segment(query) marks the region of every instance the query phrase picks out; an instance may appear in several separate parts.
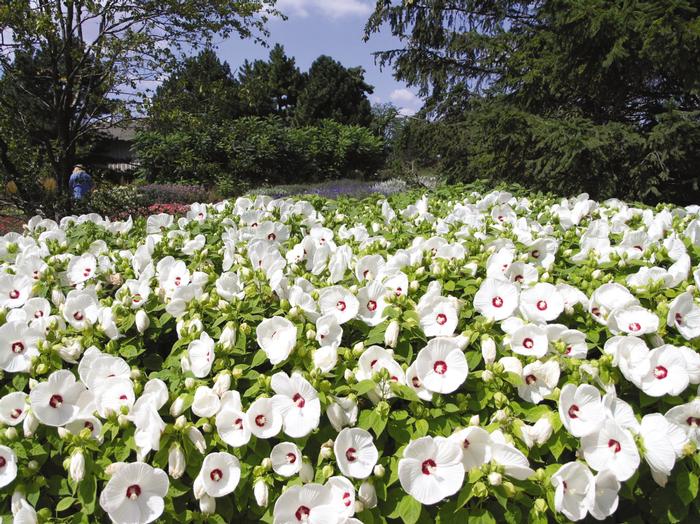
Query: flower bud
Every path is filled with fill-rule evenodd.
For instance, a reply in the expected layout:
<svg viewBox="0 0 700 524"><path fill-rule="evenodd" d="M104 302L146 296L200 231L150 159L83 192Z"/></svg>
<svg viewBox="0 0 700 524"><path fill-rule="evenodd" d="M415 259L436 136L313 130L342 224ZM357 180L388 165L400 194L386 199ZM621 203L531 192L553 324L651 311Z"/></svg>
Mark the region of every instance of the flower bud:
<svg viewBox="0 0 700 524"><path fill-rule="evenodd" d="M15 490L12 495L11 500L11 511L14 516L22 507L22 501L26 501L24 493L18 490Z"/></svg>
<svg viewBox="0 0 700 524"><path fill-rule="evenodd" d="M135 316L135 322L137 329L138 333L143 333L147 330L150 325L150 320L146 312L139 308Z"/></svg>
<svg viewBox="0 0 700 524"><path fill-rule="evenodd" d="M504 410L500 409L495 412L493 416L493 420L496 422L502 422L506 421L508 417Z"/></svg>
<svg viewBox="0 0 700 524"><path fill-rule="evenodd" d="M306 333L306 339L310 341L311 341L315 340L316 336L316 332L312 329L308 329Z"/></svg>
<svg viewBox="0 0 700 524"><path fill-rule="evenodd" d="M39 425L38 419L34 416L33 412L30 411L25 418L23 422L23 433L26 438L29 438L33 436L35 432Z"/></svg>
<svg viewBox="0 0 700 524"><path fill-rule="evenodd" d="M236 339L236 331L232 324L228 323L227 324L220 335L219 342L225 350L231 349L235 345Z"/></svg>
<svg viewBox="0 0 700 524"><path fill-rule="evenodd" d="M200 453L204 454L206 450L206 441L202 433L195 427L191 426L188 430L187 434L189 438L196 448Z"/></svg>
<svg viewBox="0 0 700 524"><path fill-rule="evenodd" d="M190 389L194 388L195 384L195 382L194 378L190 377L187 377L185 380L185 387L186 389Z"/></svg>
<svg viewBox="0 0 700 524"><path fill-rule="evenodd" d="M470 426L478 426L480 423L480 418L479 414L475 414L470 418L469 423Z"/></svg>
<svg viewBox="0 0 700 524"><path fill-rule="evenodd" d="M5 436L8 440L12 441L16 439L18 437L18 433L17 429L13 426L9 426L5 431Z"/></svg>
<svg viewBox="0 0 700 524"><path fill-rule="evenodd" d="M483 336L481 340L481 348L482 356L484 360L485 364L491 364L495 362L496 354L496 346L495 342L492 337L487 336Z"/></svg>
<svg viewBox="0 0 700 524"><path fill-rule="evenodd" d="M69 473L71 478L74 482L78 483L83 480L85 473L85 459L82 451L78 450L72 454L70 461L69 469Z"/></svg>
<svg viewBox="0 0 700 524"><path fill-rule="evenodd" d="M365 505L359 500L355 500L354 509L355 513L360 513L365 510Z"/></svg>
<svg viewBox="0 0 700 524"><path fill-rule="evenodd" d="M482 379L484 382L488 382L492 380L493 380L494 376L492 371L490 370L484 370L482 373Z"/></svg>
<svg viewBox="0 0 700 524"><path fill-rule="evenodd" d="M371 509L376 507L378 501L377 496L376 490L374 486L371 482L367 481L363 481L358 491L358 497L366 509Z"/></svg>
<svg viewBox="0 0 700 524"><path fill-rule="evenodd" d="M322 446L319 453L320 457L324 460L330 459L333 455L333 451L330 447L323 445L325 446Z"/></svg>
<svg viewBox="0 0 700 524"><path fill-rule="evenodd" d="M409 290L412 291L416 291L420 287L420 283L416 280L412 280L409 284ZM418 274L418 271L415 273ZM424 268L420 268L418 269L422 269Z"/></svg>
<svg viewBox="0 0 700 524"><path fill-rule="evenodd" d="M169 474L172 478L177 479L181 477L185 471L186 459L184 454L179 444L175 443L169 448L168 461L168 468Z"/></svg>
<svg viewBox="0 0 700 524"><path fill-rule="evenodd" d="M365 348L363 340L355 344L352 349L353 353L357 355L361 355L364 351Z"/></svg>
<svg viewBox="0 0 700 524"><path fill-rule="evenodd" d="M212 389L214 393L220 397L227 391L230 389L231 383L231 375L227 372L221 372L218 376Z"/></svg>
<svg viewBox="0 0 700 524"><path fill-rule="evenodd" d="M200 506L200 510L202 514L214 514L216 510L216 499L204 493L199 500Z"/></svg>
<svg viewBox="0 0 700 524"><path fill-rule="evenodd" d="M58 307L59 306L65 303L65 296L61 290L57 289L53 289L51 293L51 300L54 305Z"/></svg>
<svg viewBox="0 0 700 524"><path fill-rule="evenodd" d="M332 465L328 464L322 468L322 476L327 479L334 475L334 469Z"/></svg>
<svg viewBox="0 0 700 524"><path fill-rule="evenodd" d="M314 481L314 470L312 466L308 461L304 460L301 467L299 474L300 478L303 483L308 483Z"/></svg>
<svg viewBox="0 0 700 524"><path fill-rule="evenodd" d="M400 331L400 326L397 320L392 320L386 329L384 336L385 347L390 348L395 348L397 344Z"/></svg>
<svg viewBox="0 0 700 524"><path fill-rule="evenodd" d="M383 465L379 464L378 464L374 466L373 473L375 477L379 478L383 478L385 474L385 469Z"/></svg>
<svg viewBox="0 0 700 524"><path fill-rule="evenodd" d="M502 484L503 478L501 474L502 473L495 472L491 472L488 476L488 481L491 486L498 486Z"/></svg>
<svg viewBox="0 0 700 524"><path fill-rule="evenodd" d="M187 422L187 420L184 415L179 415L176 419L174 425L175 429L182 430L186 426Z"/></svg>
<svg viewBox="0 0 700 524"><path fill-rule="evenodd" d="M180 362L182 371L185 372L191 371L191 364L189 359L187 355L183 355Z"/></svg>
<svg viewBox="0 0 700 524"><path fill-rule="evenodd" d="M539 498L535 500L533 507L534 511L539 514L546 513L548 509L548 506L546 500L542 498Z"/></svg>
<svg viewBox="0 0 700 524"><path fill-rule="evenodd" d="M257 505L261 507L267 507L269 500L269 487L265 481L261 479L255 481L253 488L254 495Z"/></svg>
<svg viewBox="0 0 700 524"><path fill-rule="evenodd" d="M272 462L270 458L268 457L265 457L261 463L261 466L264 470L269 471L272 467Z"/></svg>
<svg viewBox="0 0 700 524"><path fill-rule="evenodd" d="M130 374L131 379L134 380L139 380L142 375L142 373L140 369L136 368L132 368Z"/></svg>
<svg viewBox="0 0 700 524"><path fill-rule="evenodd" d="M478 498L483 498L487 496L488 496L488 489L484 483L480 481L474 484L472 490L473 495Z"/></svg>

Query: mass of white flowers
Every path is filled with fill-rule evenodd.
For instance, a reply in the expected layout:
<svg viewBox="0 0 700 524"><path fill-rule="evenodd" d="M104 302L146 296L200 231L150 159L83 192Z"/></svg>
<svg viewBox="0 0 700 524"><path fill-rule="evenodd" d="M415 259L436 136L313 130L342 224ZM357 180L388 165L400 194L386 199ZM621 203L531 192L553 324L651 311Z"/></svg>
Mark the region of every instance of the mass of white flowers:
<svg viewBox="0 0 700 524"><path fill-rule="evenodd" d="M696 397L700 376L700 207L644 206L613 200L597 203L584 194L572 199L518 196L501 190L482 194L462 187L431 192L355 199L245 197L213 205L193 204L185 217L160 216L113 222L96 215L30 220L23 233L0 236L0 517L22 523L244 522L337 524L405 522L565 522L587 518L671 522L700 520L696 499L700 474L700 399Z"/></svg>

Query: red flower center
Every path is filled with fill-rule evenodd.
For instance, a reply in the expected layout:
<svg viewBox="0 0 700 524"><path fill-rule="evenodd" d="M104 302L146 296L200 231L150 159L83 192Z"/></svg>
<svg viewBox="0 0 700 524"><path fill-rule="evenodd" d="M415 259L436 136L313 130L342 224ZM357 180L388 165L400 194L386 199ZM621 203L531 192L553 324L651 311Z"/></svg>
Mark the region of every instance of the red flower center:
<svg viewBox="0 0 700 524"><path fill-rule="evenodd" d="M346 308L346 302L342 300L341 300L337 302L336 306L339 311L344 311Z"/></svg>
<svg viewBox="0 0 700 524"><path fill-rule="evenodd" d="M292 454L291 452L287 454L287 459L288 463L292 464L296 462L297 458L297 457L293 452Z"/></svg>
<svg viewBox="0 0 700 524"><path fill-rule="evenodd" d="M575 404L574 404L568 409L568 414L570 418L574 419L578 418L578 413L581 409Z"/></svg>
<svg viewBox="0 0 700 524"><path fill-rule="evenodd" d="M496 296L492 299L492 303L493 307L498 308L502 307L504 302L501 296Z"/></svg>
<svg viewBox="0 0 700 524"><path fill-rule="evenodd" d="M675 321L677 324L681 324L683 320L683 315L680 313L676 313L675 316Z"/></svg>
<svg viewBox="0 0 700 524"><path fill-rule="evenodd" d="M533 383L537 381L537 377L533 374L528 374L530 375L527 375L525 380L527 385L531 385Z"/></svg>
<svg viewBox="0 0 700 524"><path fill-rule="evenodd" d="M689 426L697 427L700 426L700 417L695 417L689 416L686 421Z"/></svg>
<svg viewBox="0 0 700 524"><path fill-rule="evenodd" d="M128 499L134 500L139 497L141 493L141 489L139 485L135 484L129 486L126 491L126 495Z"/></svg>
<svg viewBox="0 0 700 524"><path fill-rule="evenodd" d="M260 414L255 417L255 422L258 427L264 427L266 423L266 418L264 415Z"/></svg>
<svg viewBox="0 0 700 524"><path fill-rule="evenodd" d="M422 386L422 382L420 380L417 376L414 376L412 379L412 383L415 388L419 388Z"/></svg>
<svg viewBox="0 0 700 524"><path fill-rule="evenodd" d="M94 425L89 421L85 421L84 426L84 428L88 428L90 431L94 431Z"/></svg>
<svg viewBox="0 0 700 524"><path fill-rule="evenodd" d="M137 303L141 301L142 299L141 295L137 293L138 294L134 294L132 298L133 303Z"/></svg>
<svg viewBox="0 0 700 524"><path fill-rule="evenodd" d="M73 318L77 321L79 321L83 320L84 316L82 312L81 311L77 311L73 314Z"/></svg>
<svg viewBox="0 0 700 524"><path fill-rule="evenodd" d="M42 318L44 316L44 312L41 310L37 310L36 312L35 310L34 317L37 318Z"/></svg>
<svg viewBox="0 0 700 524"><path fill-rule="evenodd" d="M377 308L377 302L373 300L370 300L367 304L367 308L370 312L374 312Z"/></svg>
<svg viewBox="0 0 700 524"><path fill-rule="evenodd" d="M83 276L85 277L89 277L91 273L91 268L85 268L83 272Z"/></svg>
<svg viewBox="0 0 700 524"><path fill-rule="evenodd" d="M344 492L342 497L344 505L349 508L352 503L351 494L348 492Z"/></svg>
<svg viewBox="0 0 700 524"><path fill-rule="evenodd" d="M658 379L663 379L667 377L668 373L667 367L661 366L660 365L655 367L654 372L654 376Z"/></svg>
<svg viewBox="0 0 700 524"><path fill-rule="evenodd" d="M401 296L402 292L402 288L401 287L397 287L395 291L395 295L397 296Z"/></svg>
<svg viewBox="0 0 700 524"><path fill-rule="evenodd" d="M470 441L468 439L464 439L463 442L463 449L468 449L470 446Z"/></svg>
<svg viewBox="0 0 700 524"><path fill-rule="evenodd" d="M422 463L422 467L421 467L423 475L429 475L433 473L437 466L435 461L431 459L427 459Z"/></svg>
<svg viewBox="0 0 700 524"><path fill-rule="evenodd" d="M211 480L216 482L220 481L223 476L223 473L221 469L215 468L217 469L213 469L210 473L210 476Z"/></svg>
<svg viewBox="0 0 700 524"><path fill-rule="evenodd" d="M523 341L523 346L527 349L529 349L533 348L534 344L534 342L532 338L525 338Z"/></svg>
<svg viewBox="0 0 700 524"><path fill-rule="evenodd" d="M177 276L176 278L175 276L174 282L175 286L180 286L182 281L181 277Z"/></svg>
<svg viewBox="0 0 700 524"><path fill-rule="evenodd" d="M2 456L0 456L0 468L4 468L5 467L7 463L6 459Z"/></svg>
<svg viewBox="0 0 700 524"><path fill-rule="evenodd" d="M448 367L446 363L446 362L440 360L435 362L433 367L434 367L435 374L436 373L442 375L446 373Z"/></svg>
<svg viewBox="0 0 700 524"><path fill-rule="evenodd" d="M570 354L573 348L572 349L572 345L567 345L565 349L565 354Z"/></svg>
<svg viewBox="0 0 700 524"><path fill-rule="evenodd" d="M628 329L629 331L634 332L640 331L641 327L641 326L639 323L635 322L629 324Z"/></svg>
<svg viewBox="0 0 700 524"><path fill-rule="evenodd" d="M12 300L19 298L20 294L19 290L13 289L9 294L10 299L14 299Z"/></svg>
<svg viewBox="0 0 700 524"><path fill-rule="evenodd" d="M298 393L296 393L293 397L293 401L298 408L303 408L305 405L305 400L303 396L302 396Z"/></svg>
<svg viewBox="0 0 700 524"><path fill-rule="evenodd" d="M539 259L540 254L539 250L533 250L531 253L532 257L537 259L538 257Z"/></svg>
<svg viewBox="0 0 700 524"><path fill-rule="evenodd" d="M600 314L600 309L598 307L594 307L591 309L591 313L595 316L599 316Z"/></svg>
<svg viewBox="0 0 700 524"><path fill-rule="evenodd" d="M242 429L243 425L243 420L240 418L238 418L234 420L233 425L236 429Z"/></svg>
<svg viewBox="0 0 700 524"><path fill-rule="evenodd" d="M447 322L447 318L445 314L441 313L436 316L436 321L439 325L443 325Z"/></svg>
<svg viewBox="0 0 700 524"><path fill-rule="evenodd" d="M22 341L16 341L12 343L11 348L12 352L16 354L20 354L24 352L25 347Z"/></svg>
<svg viewBox="0 0 700 524"><path fill-rule="evenodd" d="M126 401L128 399L127 395L123 394L121 396L120 394L119 400L124 401Z"/></svg>
<svg viewBox="0 0 700 524"><path fill-rule="evenodd" d="M345 455L346 459L350 462L354 462L357 458L356 454L357 450L356 449L351 447L346 450Z"/></svg>
<svg viewBox="0 0 700 524"><path fill-rule="evenodd" d="M301 521L308 517L310 513L310 509L308 507L304 506L300 506L295 512L295 516L298 521Z"/></svg>
<svg viewBox="0 0 700 524"><path fill-rule="evenodd" d="M537 309L541 311L542 311L546 310L548 306L546 301L543 300L539 300L536 304Z"/></svg>
<svg viewBox="0 0 700 524"><path fill-rule="evenodd" d="M58 408L62 405L63 401L63 399L61 395L55 394L50 397L49 404L52 408Z"/></svg>
<svg viewBox="0 0 700 524"><path fill-rule="evenodd" d="M268 240L272 241L276 240L276 235L273 233L271 233L267 236Z"/></svg>
<svg viewBox="0 0 700 524"><path fill-rule="evenodd" d="M523 275L517 275L514 280L519 283L523 281L524 279Z"/></svg>
<svg viewBox="0 0 700 524"><path fill-rule="evenodd" d="M12 419L16 419L20 417L23 412L23 410L19 408L14 408L10 414L10 416Z"/></svg>
<svg viewBox="0 0 700 524"><path fill-rule="evenodd" d="M621 450L621 445L618 441L614 439L610 439L608 443L608 447L612 449L614 453L619 453Z"/></svg>

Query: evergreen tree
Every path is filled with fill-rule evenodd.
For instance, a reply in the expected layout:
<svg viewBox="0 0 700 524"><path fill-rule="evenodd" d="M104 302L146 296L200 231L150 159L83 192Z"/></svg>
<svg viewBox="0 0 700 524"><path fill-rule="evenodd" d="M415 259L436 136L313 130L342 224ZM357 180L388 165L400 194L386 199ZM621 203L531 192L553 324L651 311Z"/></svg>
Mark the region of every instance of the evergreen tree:
<svg viewBox="0 0 700 524"><path fill-rule="evenodd" d="M393 33L406 43L406 47L377 54L380 64L392 64L397 77L415 86L427 97L432 119L461 125L460 132L450 133L451 140L464 140L468 167L459 176L509 178L564 192L587 191L598 197L619 196L654 201L661 198L687 202L700 197L697 170L700 130L700 20L697 3L686 0L649 0L594 2L579 0L545 0L537 2L502 0L431 0L424 2L379 2L365 29L367 37L387 22Z"/></svg>
<svg viewBox="0 0 700 524"><path fill-rule="evenodd" d="M178 116L184 114L201 118L205 122L213 123L242 116L242 103L240 99L238 82L234 79L228 63L221 61L212 48L207 48L194 57L186 58L169 77L156 91L149 109L150 125L164 131L177 126Z"/></svg>
<svg viewBox="0 0 700 524"><path fill-rule="evenodd" d="M310 124L325 119L332 119L340 123L364 126L370 125L372 118L372 110L367 95L373 93L373 87L364 81L364 69L360 67L346 68L340 63L327 56L320 56L312 65L308 73L308 79L305 87L301 94L295 116L295 120L300 124Z"/></svg>

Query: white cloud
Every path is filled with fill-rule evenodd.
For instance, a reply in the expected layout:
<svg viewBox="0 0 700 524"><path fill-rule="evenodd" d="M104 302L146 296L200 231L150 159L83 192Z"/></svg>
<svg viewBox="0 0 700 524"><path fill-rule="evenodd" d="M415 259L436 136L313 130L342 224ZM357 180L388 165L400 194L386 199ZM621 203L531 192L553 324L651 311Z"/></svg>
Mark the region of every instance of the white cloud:
<svg viewBox="0 0 700 524"><path fill-rule="evenodd" d="M403 88L393 90L389 96L389 99L399 107L399 114L410 117L416 114L418 110L422 105L421 99L414 93L408 89Z"/></svg>
<svg viewBox="0 0 700 524"><path fill-rule="evenodd" d="M418 98L414 93L407 89L403 88L401 89L397 89L391 92L390 97L391 101L398 104L414 106L419 104L420 102Z"/></svg>
<svg viewBox="0 0 700 524"><path fill-rule="evenodd" d="M372 3L367 0L278 0L276 6L280 11L286 15L293 16L307 17L314 13L319 13L329 18L337 19L348 16L368 16L372 11Z"/></svg>

